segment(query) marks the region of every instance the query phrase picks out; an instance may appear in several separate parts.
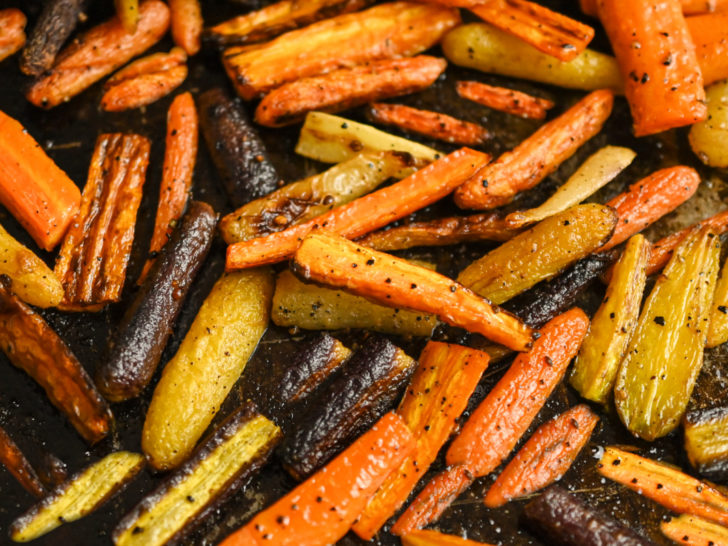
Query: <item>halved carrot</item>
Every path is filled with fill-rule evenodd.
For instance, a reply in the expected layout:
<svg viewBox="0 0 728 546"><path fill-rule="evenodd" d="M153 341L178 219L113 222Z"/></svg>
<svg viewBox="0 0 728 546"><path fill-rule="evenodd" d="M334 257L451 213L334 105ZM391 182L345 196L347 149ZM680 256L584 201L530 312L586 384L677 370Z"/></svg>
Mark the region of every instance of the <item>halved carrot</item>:
<svg viewBox="0 0 728 546"><path fill-rule="evenodd" d="M256 109L255 120L264 126L277 127L295 123L304 119L307 113L315 110L327 112L336 112L369 102L413 93L429 87L445 69L447 64L444 59L423 55L411 58L381 60L350 68L342 68L323 75L304 78L285 84L266 95Z"/></svg>
<svg viewBox="0 0 728 546"><path fill-rule="evenodd" d="M695 16L686 18L686 23L696 49L697 60L700 66L705 86L728 77L728 12L723 12Z"/></svg>
<svg viewBox="0 0 728 546"><path fill-rule="evenodd" d="M139 20L135 33L128 34L119 19L115 17L91 29L75 40L60 53L52 69L43 77L35 82L26 93L26 98L37 107L50 108L67 101L153 45L166 33L169 23L169 10L165 4L159 0L145 0L139 7Z"/></svg>
<svg viewBox="0 0 728 546"><path fill-rule="evenodd" d="M488 544L462 538L457 536L444 534L434 530L421 530L417 531L413 531L401 537L403 546L489 546Z"/></svg>
<svg viewBox="0 0 728 546"><path fill-rule="evenodd" d="M24 31L27 20L23 12L15 8L0 10L0 62L11 55L17 52L26 43L26 36Z"/></svg>
<svg viewBox="0 0 728 546"><path fill-rule="evenodd" d="M544 119L548 110L555 106L552 101L532 96L515 90L489 85L474 81L457 81L456 90L459 96L490 108L526 118L535 119Z"/></svg>
<svg viewBox="0 0 728 546"><path fill-rule="evenodd" d="M39 246L46 250L52 250L60 241L79 209L81 195L79 189L53 161L19 122L0 111L0 201L23 226Z"/></svg>
<svg viewBox="0 0 728 546"><path fill-rule="evenodd" d="M477 146L489 140L491 136L488 130L480 125L455 118L441 113L409 107L402 104L372 103L368 112L369 119L376 123L398 127L403 130L420 134L434 139L456 144L471 146Z"/></svg>
<svg viewBox="0 0 728 546"><path fill-rule="evenodd" d="M528 138L511 151L506 152L476 177L475 176L456 191L455 198L457 205L462 208L489 209L509 203L517 193L532 188L557 169L560 164L573 155L581 145L599 132L611 112L613 103L613 93L608 90L597 90L588 95L560 116L544 125Z"/></svg>
<svg viewBox="0 0 728 546"><path fill-rule="evenodd" d="M499 507L511 500L535 492L560 479L573 463L579 453L589 439L599 419L587 406L582 404L574 407L540 426L507 465L487 492L484 503L489 508Z"/></svg>
<svg viewBox="0 0 728 546"><path fill-rule="evenodd" d="M35 471L26 458L12 439L4 429L0 426L0 461L23 487L30 493L36 497L41 498L46 494L46 490Z"/></svg>
<svg viewBox="0 0 728 546"><path fill-rule="evenodd" d="M675 542L681 544L692 546L720 546L728 544L728 528L703 519L696 516L684 515L661 522L660 527L663 534Z"/></svg>
<svg viewBox="0 0 728 546"><path fill-rule="evenodd" d="M728 4L728 0L680 0L681 9L684 15L691 15L707 13L718 11L722 11ZM598 12L597 4L599 0L579 0L580 8L586 15L597 16Z"/></svg>
<svg viewBox="0 0 728 546"><path fill-rule="evenodd" d="M656 3L649 0L598 0L599 15L616 56L625 85L625 93L632 114L635 137L645 136L704 120L707 115L703 79L693 43L678 1Z"/></svg>
<svg viewBox="0 0 728 546"><path fill-rule="evenodd" d="M397 411L416 438L417 448L383 483L369 502L352 529L361 539L370 540L406 500L418 481L427 471L455 427L455 421L465 409L472 394L489 362L488 354L463 346L430 341L420 355L418 367L408 387Z"/></svg>
<svg viewBox="0 0 728 546"><path fill-rule="evenodd" d="M176 45L184 49L187 54L191 56L196 54L200 48L200 41L203 25L203 20L199 0L169 0L169 6L171 17L171 30L173 39Z"/></svg>
<svg viewBox="0 0 728 546"><path fill-rule="evenodd" d="M321 227L350 238L356 238L373 231L443 198L487 165L490 159L488 155L468 148L464 148L436 161L399 182L378 190L322 215L310 221L270 235L230 245L227 251L226 269L230 271L279 262L291 256L305 236L314 229Z"/></svg>
<svg viewBox="0 0 728 546"><path fill-rule="evenodd" d="M369 499L384 480L415 448L415 439L400 417L393 413L389 413L325 467L274 504L256 515L248 524L225 539L220 546L235 546L301 544L312 546L332 544L344 536Z"/></svg>

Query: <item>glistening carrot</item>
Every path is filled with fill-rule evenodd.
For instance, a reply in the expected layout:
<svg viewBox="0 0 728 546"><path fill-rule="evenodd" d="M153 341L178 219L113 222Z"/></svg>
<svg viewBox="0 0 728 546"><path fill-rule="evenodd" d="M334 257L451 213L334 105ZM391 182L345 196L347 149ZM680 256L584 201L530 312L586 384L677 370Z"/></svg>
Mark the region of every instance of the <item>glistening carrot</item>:
<svg viewBox="0 0 728 546"><path fill-rule="evenodd" d="M695 45L697 58L703 77L703 82L705 86L728 77L728 12L720 12L688 17L686 21L690 35Z"/></svg>
<svg viewBox="0 0 728 546"><path fill-rule="evenodd" d="M683 515L660 523L661 532L676 543L692 546L719 546L728 544L728 528L711 522L695 516Z"/></svg>
<svg viewBox="0 0 728 546"><path fill-rule="evenodd" d="M625 94L631 109L635 136L640 137L705 120L707 115L703 79L693 43L678 1L656 2L649 0L598 0L599 15L616 56L625 85Z"/></svg>
<svg viewBox="0 0 728 546"><path fill-rule="evenodd" d="M171 17L171 30L173 39L176 45L182 48L189 56L194 55L200 50L200 38L203 26L203 20L199 0L169 0L169 6Z"/></svg>
<svg viewBox="0 0 728 546"><path fill-rule="evenodd" d="M544 119L548 110L554 106L553 102L549 100L535 97L515 90L489 85L474 81L457 81L456 90L459 96L490 108L526 118L535 119Z"/></svg>
<svg viewBox="0 0 728 546"><path fill-rule="evenodd" d="M220 546L234 546L304 544L311 546L333 544L344 536L369 499L384 480L415 448L414 437L400 417L393 413L389 413L325 467L274 504L258 514L244 527L234 533L222 542Z"/></svg>
<svg viewBox="0 0 728 546"><path fill-rule="evenodd" d="M433 530L420 530L411 532L401 537L403 546L489 546L488 544L462 538L457 536L444 534Z"/></svg>
<svg viewBox="0 0 728 546"><path fill-rule="evenodd" d="M570 409L539 427L501 473L487 492L484 503L489 508L499 507L511 500L535 492L560 479L573 463L579 453L589 439L599 419L586 405L580 405Z"/></svg>
<svg viewBox="0 0 728 546"><path fill-rule="evenodd" d="M26 458L12 439L2 427L0 427L0 461L23 487L30 493L39 499L47 493L35 471Z"/></svg>
<svg viewBox="0 0 728 546"><path fill-rule="evenodd" d="M561 163L573 155L582 144L599 132L611 112L613 103L613 93L608 90L597 90L588 95L560 116L539 128L536 132L512 150L505 153L475 177L470 180L456 191L455 198L457 205L462 208L486 209L498 207L511 201L516 194L533 187L558 168Z"/></svg>
<svg viewBox="0 0 728 546"><path fill-rule="evenodd" d="M25 16L19 9L13 8L0 10L0 61L1 61L18 51L26 43L26 36L24 30L27 20Z"/></svg>
<svg viewBox="0 0 728 546"><path fill-rule="evenodd" d="M230 245L227 251L226 269L230 271L279 262L291 256L305 236L315 228L324 228L349 238L356 238L373 231L443 198L489 163L490 156L466 147L436 161L399 182L378 190L322 215L310 221L270 235Z"/></svg>

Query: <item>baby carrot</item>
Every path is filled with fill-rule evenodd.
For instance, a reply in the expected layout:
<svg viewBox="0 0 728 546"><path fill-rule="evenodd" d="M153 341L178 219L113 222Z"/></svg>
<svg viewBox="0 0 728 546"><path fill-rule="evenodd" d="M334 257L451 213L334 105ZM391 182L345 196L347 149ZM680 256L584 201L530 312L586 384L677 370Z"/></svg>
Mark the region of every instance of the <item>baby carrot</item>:
<svg viewBox="0 0 728 546"><path fill-rule="evenodd" d="M17 52L26 43L26 36L24 30L27 20L25 16L19 9L13 8L0 10L0 61L1 61Z"/></svg>
<svg viewBox="0 0 728 546"><path fill-rule="evenodd" d="M203 20L199 0L169 0L169 6L171 17L171 30L173 39L176 45L184 49L187 54L191 56L196 54L200 48L200 38L203 26Z"/></svg>
<svg viewBox="0 0 728 546"><path fill-rule="evenodd" d="M526 118L535 119L544 119L548 110L554 106L553 102L549 100L535 97L515 90L489 85L474 81L457 81L456 90L459 96L490 108Z"/></svg>

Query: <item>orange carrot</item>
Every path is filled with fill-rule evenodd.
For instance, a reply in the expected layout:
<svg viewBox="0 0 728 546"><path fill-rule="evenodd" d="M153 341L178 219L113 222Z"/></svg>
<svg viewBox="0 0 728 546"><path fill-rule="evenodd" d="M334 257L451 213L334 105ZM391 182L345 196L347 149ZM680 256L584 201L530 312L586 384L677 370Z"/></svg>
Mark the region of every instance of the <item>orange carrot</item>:
<svg viewBox="0 0 728 546"><path fill-rule="evenodd" d="M433 530L421 530L417 531L413 531L401 537L403 546L491 546L485 543L478 542L451 535L444 534Z"/></svg>
<svg viewBox="0 0 728 546"><path fill-rule="evenodd" d="M256 515L248 524L225 539L220 546L238 546L300 544L311 546L333 544L344 536L369 499L384 480L415 448L415 439L400 417L393 413L389 413L325 467L274 504Z"/></svg>
<svg viewBox="0 0 728 546"><path fill-rule="evenodd" d="M53 161L19 122L0 111L0 201L24 227L40 247L50 251L58 244L78 211L81 198L80 190Z"/></svg>
<svg viewBox="0 0 728 546"><path fill-rule="evenodd" d="M67 101L153 45L165 34L169 24L169 11L166 5L159 0L146 0L140 5L138 26L133 34L127 33L119 19L115 17L91 29L75 40L59 54L53 67L47 74L32 85L26 94L26 98L36 106L50 108Z"/></svg>
<svg viewBox="0 0 728 546"><path fill-rule="evenodd" d="M694 194L701 180L698 174L694 169L682 166L662 169L631 185L628 191L621 193L606 204L614 208L617 212L619 220L611 239L598 250L602 251L607 250L619 244L648 226L683 203Z"/></svg>
<svg viewBox="0 0 728 546"><path fill-rule="evenodd" d="M24 14L19 9L11 8L0 10L0 61L1 61L17 52L25 44L26 36L24 31L27 20Z"/></svg>
<svg viewBox="0 0 728 546"><path fill-rule="evenodd" d="M631 110L635 135L639 137L702 121L707 117L703 80L692 40L678 1L672 1L655 3L650 0L598 0L599 15L610 41L619 65L625 85L625 94Z"/></svg>
<svg viewBox="0 0 728 546"><path fill-rule="evenodd" d="M411 58L374 61L368 64L349 68L343 68L323 75L299 79L284 85L266 95L257 107L255 114L256 121L264 126L277 127L291 124L302 120L308 112L316 110L328 112L336 112L373 101L409 94L429 87L445 69L447 62L443 59L423 55Z"/></svg>
<svg viewBox="0 0 728 546"><path fill-rule="evenodd" d="M460 208L490 209L509 203L517 193L532 188L557 169L560 164L573 155L582 144L599 132L611 112L613 101L613 93L608 90L597 90L588 95L560 116L544 125L528 138L512 150L503 154L492 164L459 188L455 194L455 201Z"/></svg>
<svg viewBox="0 0 728 546"><path fill-rule="evenodd" d="M196 54L200 48L200 38L203 26L203 20L199 0L169 0L169 6L171 17L171 30L173 39L176 45L184 49L187 54L191 56Z"/></svg>
<svg viewBox="0 0 728 546"><path fill-rule="evenodd" d="M705 86L728 77L728 12L717 13L688 17L686 20L689 31L695 45L698 62L700 66Z"/></svg>
<svg viewBox="0 0 728 546"><path fill-rule="evenodd" d="M23 487L30 493L39 499L47 493L35 471L26 458L12 439L2 427L0 427L0 461Z"/></svg>
<svg viewBox="0 0 728 546"><path fill-rule="evenodd" d="M575 459L588 440L599 419L587 406L582 404L572 408L539 427L501 473L487 492L484 503L489 508L499 507L511 500L535 492L560 479L573 463Z"/></svg>
<svg viewBox="0 0 728 546"><path fill-rule="evenodd" d="M405 501L419 480L427 471L455 427L455 421L466 408L468 401L488 364L489 358L486 353L462 346L430 341L420 355L418 367L408 387L397 411L416 438L417 448L383 483L369 502L352 529L362 539L369 541Z"/></svg>
<svg viewBox="0 0 728 546"><path fill-rule="evenodd" d="M684 15L691 15L707 13L715 11L722 11L728 4L728 0L680 0L681 9ZM580 6L583 13L593 16L597 16L598 12L597 0L579 0Z"/></svg>
<svg viewBox="0 0 728 546"><path fill-rule="evenodd" d="M444 114L410 107L399 104L372 103L368 112L369 117L373 122L397 127L404 130L416 133L435 139L451 143L470 146L477 146L487 141L491 136L487 129L477 124L460 120Z"/></svg>
<svg viewBox="0 0 728 546"><path fill-rule="evenodd" d="M493 86L474 81L457 81L456 90L459 96L490 108L526 118L533 119L544 119L548 110L554 106L553 102L549 100L535 97L515 90Z"/></svg>
<svg viewBox="0 0 728 546"><path fill-rule="evenodd" d="M694 546L720 546L728 544L728 528L711 522L695 516L683 515L660 523L660 528L663 534L675 542L683 545Z"/></svg>
<svg viewBox="0 0 728 546"><path fill-rule="evenodd" d="M228 247L226 269L230 271L274 263L287 259L293 254L303 238L313 229L321 227L353 239L375 230L431 204L444 197L475 174L491 160L488 155L468 148L464 148L436 161L399 182L378 190L328 212L310 221L267 236L233 244Z"/></svg>

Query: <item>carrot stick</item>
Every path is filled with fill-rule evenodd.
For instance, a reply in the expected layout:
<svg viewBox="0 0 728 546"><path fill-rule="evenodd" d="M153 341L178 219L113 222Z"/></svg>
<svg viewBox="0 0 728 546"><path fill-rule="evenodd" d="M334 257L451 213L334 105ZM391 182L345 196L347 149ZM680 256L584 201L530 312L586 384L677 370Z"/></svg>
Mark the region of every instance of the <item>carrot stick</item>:
<svg viewBox="0 0 728 546"><path fill-rule="evenodd" d="M728 77L728 12L721 12L690 17L686 19L688 29L695 45L698 62L700 66L705 86Z"/></svg>
<svg viewBox="0 0 728 546"><path fill-rule="evenodd" d="M259 104L255 113L256 122L266 126L277 127L291 124L302 120L309 111L337 112L369 102L413 93L429 87L445 69L447 62L443 59L422 55L411 58L381 60L350 68L343 68L323 75L299 79L284 85L270 92Z"/></svg>
<svg viewBox="0 0 728 546"><path fill-rule="evenodd" d="M456 205L463 208L490 209L509 203L517 193L532 188L558 168L561 163L573 155L582 144L599 132L611 112L613 101L613 93L608 90L597 90L588 95L560 116L539 128L536 132L512 150L503 154L493 163L458 189L455 194Z"/></svg>
<svg viewBox="0 0 728 546"><path fill-rule="evenodd" d="M599 15L616 56L625 85L625 93L632 114L635 137L645 136L704 120L707 116L703 80L692 40L678 2L674 0L657 3L647 0L598 0Z"/></svg>
<svg viewBox="0 0 728 546"><path fill-rule="evenodd" d="M695 516L683 515L660 523L660 528L663 534L675 542L681 544L692 546L717 546L728 544L728 528L711 522Z"/></svg>
<svg viewBox="0 0 728 546"><path fill-rule="evenodd" d="M24 30L27 20L25 16L19 9L13 8L0 10L0 61L1 61L17 52L26 43L26 36Z"/></svg>
<svg viewBox="0 0 728 546"><path fill-rule="evenodd" d="M384 480L415 448L415 439L400 417L393 413L389 413L325 467L274 504L256 515L248 524L225 539L220 546L235 546L301 544L312 546L332 544L344 536L369 499Z"/></svg>
<svg viewBox="0 0 728 546"><path fill-rule="evenodd" d="M515 90L493 86L474 81L457 81L456 90L459 96L490 108L526 118L533 119L544 119L548 110L554 106L553 102L549 100L535 97Z"/></svg>
<svg viewBox="0 0 728 546"><path fill-rule="evenodd" d="M648 226L683 203L694 194L701 180L699 175L694 169L682 166L662 169L631 185L628 190L609 201L606 205L614 208L617 212L619 220L611 239L598 250L607 250L619 244Z"/></svg>
<svg viewBox="0 0 728 546"><path fill-rule="evenodd" d="M46 494L45 488L41 482L35 471L26 458L12 439L2 427L0 427L0 461L23 487L30 493L39 499Z"/></svg>
<svg viewBox="0 0 728 546"><path fill-rule="evenodd" d="M362 539L369 541L405 501L419 480L427 471L455 427L455 421L465 409L469 399L488 365L489 358L486 353L458 345L430 341L420 355L418 367L408 387L397 411L416 438L417 446L414 452L406 458L396 471L390 474L367 505L352 529Z"/></svg>
<svg viewBox="0 0 728 546"><path fill-rule="evenodd" d="M53 67L48 74L35 82L26 93L26 98L37 107L50 108L67 101L153 45L163 36L169 26L169 11L166 5L159 0L146 0L139 7L139 19L136 31L132 34L127 33L119 19L115 17L91 29L75 40L60 53Z"/></svg>
<svg viewBox="0 0 728 546"><path fill-rule="evenodd" d="M434 139L456 144L471 146L476 146L482 144L491 138L490 132L480 125L455 118L441 113L409 107L400 104L372 103L368 112L369 119L376 123L398 127L403 130L420 134Z"/></svg>
<svg viewBox="0 0 728 546"><path fill-rule="evenodd" d="M431 204L446 196L488 163L490 159L488 155L468 148L464 148L436 161L399 182L378 190L322 215L310 221L267 236L233 244L228 247L226 269L230 271L274 263L287 259L293 254L303 238L315 228L322 227L349 238L356 238L375 230Z"/></svg>
<svg viewBox="0 0 728 546"><path fill-rule="evenodd" d="M203 26L203 20L199 0L169 0L169 6L171 18L171 30L173 39L176 45L184 49L187 54L191 56L196 54L200 48L200 38Z"/></svg>
<svg viewBox="0 0 728 546"><path fill-rule="evenodd" d="M614 447L607 447L597 467L599 473L608 478L618 482L675 512L695 515L723 525L728 525L728 498L710 484L696 479L672 467Z"/></svg>
<svg viewBox="0 0 728 546"><path fill-rule="evenodd" d="M582 404L574 407L539 427L501 473L487 492L484 503L488 508L496 508L515 498L521 497L539 490L560 479L573 463L579 453L589 439L599 419L587 406Z"/></svg>
<svg viewBox="0 0 728 546"><path fill-rule="evenodd" d="M490 546L488 544L462 538L457 536L444 534L433 530L421 530L417 531L413 531L401 537L403 546Z"/></svg>
<svg viewBox="0 0 728 546"><path fill-rule="evenodd" d="M40 247L50 251L58 244L78 211L81 198L80 190L53 161L19 122L0 111L0 201L24 227Z"/></svg>
<svg viewBox="0 0 728 546"><path fill-rule="evenodd" d="M527 350L531 346L532 330L511 314L494 308L490 302L449 278L401 259L357 245L340 236L322 230L308 235L294 254L291 269L305 280L344 289L356 295L362 296L382 305L436 314L443 322L477 333L517 351Z"/></svg>

